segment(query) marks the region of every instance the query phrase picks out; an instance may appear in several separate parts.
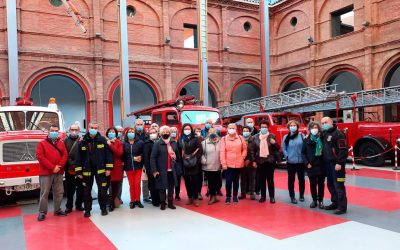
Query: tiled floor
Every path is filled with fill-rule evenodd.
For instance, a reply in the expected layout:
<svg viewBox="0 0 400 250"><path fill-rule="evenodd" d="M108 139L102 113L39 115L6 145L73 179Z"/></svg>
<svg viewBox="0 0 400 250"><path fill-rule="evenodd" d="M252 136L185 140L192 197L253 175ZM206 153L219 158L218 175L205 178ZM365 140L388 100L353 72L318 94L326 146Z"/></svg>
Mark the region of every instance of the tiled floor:
<svg viewBox="0 0 400 250"><path fill-rule="evenodd" d="M287 189L287 175L285 171L277 171L275 176L277 204L273 205L267 202L262 204L248 200L241 200L238 205L227 206L222 202L209 207L206 200L202 201L200 207L184 206L185 199L176 203L179 209L162 211L150 205L132 210L126 205L129 201L128 185L124 182L123 198L125 205L104 217L99 214L99 208L95 204L91 219L83 218L82 212L73 212L65 218L54 217L50 213L45 222L36 222L37 204L0 208L0 249L145 249L273 249L398 249L400 245L400 173L386 170L362 169L358 171L348 171L346 183L349 203L348 213L342 216L335 216L329 211L309 208L310 199L308 185L306 192L306 202L295 205L290 204ZM330 203L327 198L325 203Z"/></svg>

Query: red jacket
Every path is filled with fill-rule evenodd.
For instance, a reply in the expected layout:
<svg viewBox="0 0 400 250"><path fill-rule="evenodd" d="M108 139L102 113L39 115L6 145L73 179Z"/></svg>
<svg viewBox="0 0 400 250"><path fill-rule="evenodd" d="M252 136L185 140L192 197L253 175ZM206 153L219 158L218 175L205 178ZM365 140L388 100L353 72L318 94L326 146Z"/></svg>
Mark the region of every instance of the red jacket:
<svg viewBox="0 0 400 250"><path fill-rule="evenodd" d="M38 143L36 151L36 156L39 163L39 176L45 176L53 174L53 171L56 165L62 166L60 170L57 174L64 174L64 166L68 158L68 154L65 145L62 140L58 140L54 146L46 138ZM56 146L58 149L57 151Z"/></svg>
<svg viewBox="0 0 400 250"><path fill-rule="evenodd" d="M118 139L117 138L114 142L109 145L109 147L112 153L113 157L113 168L111 171L111 181L121 181L123 178L123 168L122 163L123 163L122 159L123 151L123 143Z"/></svg>

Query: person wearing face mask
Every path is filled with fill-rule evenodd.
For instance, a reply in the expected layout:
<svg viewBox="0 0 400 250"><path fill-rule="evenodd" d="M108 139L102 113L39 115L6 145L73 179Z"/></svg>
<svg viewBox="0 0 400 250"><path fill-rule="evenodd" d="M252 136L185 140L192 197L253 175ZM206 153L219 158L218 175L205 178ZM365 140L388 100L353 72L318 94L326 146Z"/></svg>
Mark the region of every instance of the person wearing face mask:
<svg viewBox="0 0 400 250"><path fill-rule="evenodd" d="M242 168L240 180L240 184L241 194L239 198L240 199L245 199L247 190L248 189L250 194L250 198L251 200L255 200L255 168L254 168L252 163L250 160L250 150L247 150L247 155L244 161L244 167ZM248 149L251 147L252 140L251 131L250 127L245 126L244 128L243 126L243 132L242 134L245 141Z"/></svg>
<svg viewBox="0 0 400 250"><path fill-rule="evenodd" d="M205 123L205 125L203 129L201 131L201 136L204 138L208 137L209 131L213 126L213 122L211 118L208 118Z"/></svg>
<svg viewBox="0 0 400 250"><path fill-rule="evenodd" d="M252 136L253 136L257 134L258 134L259 130L258 132L257 128L255 128L254 120L252 118L248 118L246 119L246 123L245 125L250 128L251 137Z"/></svg>
<svg viewBox="0 0 400 250"><path fill-rule="evenodd" d="M201 168L201 158L203 151L200 139L196 137L193 130L192 125L188 124L184 124L182 128L181 135L179 142L179 147L182 153L181 153L183 160L182 164L184 180L188 196L188 201L185 205L190 205L199 206L198 200L198 196L200 192L199 187ZM186 161L186 166L184 158L193 159L194 157L194 165L187 165L188 161Z"/></svg>
<svg viewBox="0 0 400 250"><path fill-rule="evenodd" d="M117 134L118 139L122 142L123 142L124 138L124 128L122 126L118 125L116 125L115 128L116 129L118 133ZM120 200L120 204L123 204L123 202L121 198L122 194L123 181L121 181L119 185L119 191L117 195L118 199ZM122 164L123 166L123 161Z"/></svg>
<svg viewBox="0 0 400 250"><path fill-rule="evenodd" d="M261 197L259 201L261 203L266 202L266 181L268 184L268 189L270 201L271 204L275 204L274 171L277 163L279 151L279 145L277 142L276 136L268 131L268 120L262 120L259 125L260 129L260 133L254 136L250 148L250 159L253 163L252 162L253 166L257 168L258 176L258 181L261 191Z"/></svg>
<svg viewBox="0 0 400 250"><path fill-rule="evenodd" d="M119 191L120 183L123 179L123 168L122 164L123 148L123 143L117 136L117 130L112 127L107 129L106 133L107 143L112 153L113 161L113 168L111 172L110 178L111 192L111 198L109 207L109 211L112 212L115 207L119 207L120 203L118 196Z"/></svg>
<svg viewBox="0 0 400 250"><path fill-rule="evenodd" d="M128 180L130 188L130 209L134 209L137 205L140 209L144 207L141 202L141 179L143 164L143 154L144 142L137 138L134 128L129 128L126 132L124 144L124 169L126 173Z"/></svg>
<svg viewBox="0 0 400 250"><path fill-rule="evenodd" d="M236 124L232 123L228 125L228 135L224 136L221 140L220 151L220 156L222 168L227 172L225 172L226 182L226 197L225 204L228 205L231 203L232 195L232 189L233 191L233 203L237 205L238 201L239 177L244 164L244 160L247 156L247 147L245 139L240 135L237 134L237 128Z"/></svg>
<svg viewBox="0 0 400 250"><path fill-rule="evenodd" d="M180 195L180 185L182 176L181 175L177 176L178 183L175 185L175 200L179 201L181 200ZM178 136L177 138L178 133L178 129L175 127L170 127L171 139L171 141L175 141L178 142Z"/></svg>
<svg viewBox="0 0 400 250"><path fill-rule="evenodd" d="M76 163L75 168L78 178L83 179L84 191L84 217L88 218L91 216L92 202L92 198L91 193L94 179L96 179L98 190L98 200L103 217L108 214L107 207L107 177L110 176L113 166L112 153L110 150L106 139L98 132L99 126L97 122L91 121L89 124L89 129L78 146L78 152L76 156Z"/></svg>
<svg viewBox="0 0 400 250"><path fill-rule="evenodd" d="M160 200L158 191L156 188L156 181L151 171L150 160L152 149L155 142L159 139L158 132L154 127L149 129L148 134L148 138L144 144L143 149L143 158L144 168L145 168L148 180L148 187L152 198L151 201L152 205L156 207L160 206Z"/></svg>
<svg viewBox="0 0 400 250"><path fill-rule="evenodd" d="M287 123L287 127L290 132L284 136L282 140L282 150L287 162L288 182L288 187L291 203L297 204L297 200L295 197L295 193L294 188L296 173L298 178L299 184L299 191L300 195L299 200L304 203L305 181L305 166L303 162L302 155L303 140L305 136L299 130L299 124L296 120L292 120Z"/></svg>
<svg viewBox="0 0 400 250"><path fill-rule="evenodd" d="M61 204L63 197L64 190L63 185L63 179L64 167L68 158L68 154L64 143L58 138L59 126L55 124L50 126L48 137L42 140L37 144L36 155L39 165L40 198L39 203L39 210L38 221L43 221L46 217L48 209L48 198L51 188L52 188L54 204L54 216L66 216L67 214L61 210Z"/></svg>
<svg viewBox="0 0 400 250"><path fill-rule="evenodd" d="M324 165L326 172L328 189L331 195L331 204L325 207L326 210L335 210L333 213L339 215L347 212L347 199L345 185L345 166L348 154L348 149L345 135L335 126L333 124L333 120L329 117L324 117L321 121L323 132L323 155Z"/></svg>
<svg viewBox="0 0 400 250"><path fill-rule="evenodd" d="M304 139L302 150L302 155L303 161L306 166L307 173L310 183L310 188L313 201L310 205L310 208L314 208L318 206L320 209L324 209L323 198L324 198L325 172L323 166L323 155L322 157L323 149L322 136L321 129L320 125L316 122L311 122L308 126L309 135Z"/></svg>
<svg viewBox="0 0 400 250"><path fill-rule="evenodd" d="M139 119L136 119L134 128L136 132L135 138L140 140L144 143L147 139L147 136L144 129L144 121L142 119L138 118Z"/></svg>
<svg viewBox="0 0 400 250"><path fill-rule="evenodd" d="M197 190L199 190L198 196L198 200L203 200L202 191L203 182L204 178L202 169L200 169L198 179L198 185ZM202 129L200 127L196 127L194 131L196 137L200 139L200 142L204 141L207 138L202 135ZM210 129L212 127L211 125Z"/></svg>
<svg viewBox="0 0 400 250"><path fill-rule="evenodd" d="M76 192L75 208L79 211L83 211L83 187L81 178L76 178L75 165L75 157L78 151L78 144L81 139L79 135L80 131L79 125L75 124L72 124L69 129L69 135L64 139L64 143L68 154L68 159L64 169L65 171L66 195L67 199L65 212L68 213L72 212L74 196Z"/></svg>
<svg viewBox="0 0 400 250"><path fill-rule="evenodd" d="M180 154L178 148L177 142L171 141L170 136L170 130L168 126L162 126L160 129L160 134L161 138L154 143L151 154L150 159L150 164L151 172L154 178L156 183L156 187L159 193L160 203L160 209L165 210L167 205L165 200L168 200L168 208L172 209L176 209L173 203L173 198L174 186L177 182L177 176L181 174L180 158Z"/></svg>
<svg viewBox="0 0 400 250"><path fill-rule="evenodd" d="M208 187L209 191L210 199L208 204L211 205L219 201L216 196L218 190L221 177L220 150L220 142L219 137L215 128L209 128L209 136L202 142L203 154L201 159L203 172L204 171L208 181Z"/></svg>

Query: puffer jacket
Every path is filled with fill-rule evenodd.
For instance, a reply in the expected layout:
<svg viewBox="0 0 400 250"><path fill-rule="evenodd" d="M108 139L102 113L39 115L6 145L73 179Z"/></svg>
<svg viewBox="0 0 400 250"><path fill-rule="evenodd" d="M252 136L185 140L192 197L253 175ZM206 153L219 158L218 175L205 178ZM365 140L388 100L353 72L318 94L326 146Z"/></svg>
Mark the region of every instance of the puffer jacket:
<svg viewBox="0 0 400 250"><path fill-rule="evenodd" d="M229 168L242 168L244 165L244 160L247 155L247 146L244 138L240 135L236 135L232 137L228 135L222 138L220 142L220 154L221 164L224 169Z"/></svg>

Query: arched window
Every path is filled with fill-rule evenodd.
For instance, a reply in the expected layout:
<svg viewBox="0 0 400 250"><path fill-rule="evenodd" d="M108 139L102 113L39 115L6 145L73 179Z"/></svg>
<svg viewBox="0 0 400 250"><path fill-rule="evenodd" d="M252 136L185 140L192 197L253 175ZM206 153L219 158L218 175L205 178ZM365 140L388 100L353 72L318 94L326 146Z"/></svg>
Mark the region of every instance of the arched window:
<svg viewBox="0 0 400 250"><path fill-rule="evenodd" d="M60 109L63 114L65 124L67 128L76 121L80 123L82 131L86 122L86 97L84 92L80 85L73 79L67 76L59 74L55 74L46 76L38 81L37 82L32 89L31 94L31 98L33 99L34 105L43 106L48 106L49 98L53 97L56 98L58 108Z"/></svg>
<svg viewBox="0 0 400 250"><path fill-rule="evenodd" d="M305 88L305 87L304 83L297 81L292 81L285 85L283 89L282 88L282 93L295 90L303 88Z"/></svg>
<svg viewBox="0 0 400 250"><path fill-rule="evenodd" d="M149 85L145 80L134 78L129 79L130 89L130 107L127 113L138 110L145 107L153 105L157 102L157 96L154 90L151 85ZM122 121L121 121L120 98L120 84L115 89L113 95L112 101L113 107L113 125L121 125Z"/></svg>
<svg viewBox="0 0 400 250"><path fill-rule="evenodd" d="M199 95L200 91L199 83L197 80L193 80L184 85L179 91L179 96L188 96L192 95L196 97L196 99L199 99ZM216 96L214 92L210 86L208 89L208 96L209 106L216 107Z"/></svg>
<svg viewBox="0 0 400 250"><path fill-rule="evenodd" d="M384 87L388 87L399 86L400 84L400 61L399 63L392 67L386 76L384 80ZM394 105L386 105L385 108L385 121L388 122L399 122L400 120L400 105L396 104L392 104Z"/></svg>
<svg viewBox="0 0 400 250"><path fill-rule="evenodd" d="M261 97L261 88L258 86L254 84L249 82L245 82L238 85L237 86L233 91L232 96L232 103L235 103L244 101Z"/></svg>

